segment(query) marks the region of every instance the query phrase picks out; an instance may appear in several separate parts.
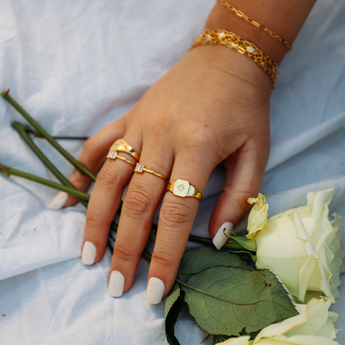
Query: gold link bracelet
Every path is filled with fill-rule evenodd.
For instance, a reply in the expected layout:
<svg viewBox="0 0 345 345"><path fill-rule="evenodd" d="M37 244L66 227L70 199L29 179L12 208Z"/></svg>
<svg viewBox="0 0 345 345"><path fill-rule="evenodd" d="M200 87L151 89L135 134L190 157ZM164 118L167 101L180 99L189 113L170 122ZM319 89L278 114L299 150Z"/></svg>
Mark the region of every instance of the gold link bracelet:
<svg viewBox="0 0 345 345"><path fill-rule="evenodd" d="M229 47L237 50L241 55L246 55L255 62L268 74L271 79L274 87L277 78L278 72L278 66L276 62L272 59L265 53L258 48L252 43L231 32L225 30L217 29L212 30L206 30L201 33L195 40L190 49L197 46L205 44L218 44L225 45Z"/></svg>
<svg viewBox="0 0 345 345"><path fill-rule="evenodd" d="M236 15L241 18L245 19L246 21L267 33L274 38L278 39L281 43L282 43L291 51L292 47L290 43L281 37L276 33L267 28L254 20L246 15L241 11L237 9L226 1L227 0L219 0L221 4L222 4L227 7L230 11L235 12Z"/></svg>

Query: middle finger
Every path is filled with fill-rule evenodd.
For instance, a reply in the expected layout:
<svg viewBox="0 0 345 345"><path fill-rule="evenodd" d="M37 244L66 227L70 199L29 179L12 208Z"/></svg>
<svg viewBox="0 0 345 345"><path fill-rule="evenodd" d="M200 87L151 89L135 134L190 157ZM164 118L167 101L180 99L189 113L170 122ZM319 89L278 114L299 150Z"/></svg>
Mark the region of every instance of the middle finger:
<svg viewBox="0 0 345 345"><path fill-rule="evenodd" d="M111 271L109 283L109 294L114 297L118 297L122 295L123 291L127 291L132 285L139 262L142 253L149 237L155 212L164 193L166 186L166 180L151 173L145 171L142 173L135 173L131 180L122 208L111 267ZM151 170L168 178L171 170L173 158L170 150L165 149L161 146L157 146L157 143L148 139L143 144L142 152L140 162L144 164L146 168Z"/></svg>

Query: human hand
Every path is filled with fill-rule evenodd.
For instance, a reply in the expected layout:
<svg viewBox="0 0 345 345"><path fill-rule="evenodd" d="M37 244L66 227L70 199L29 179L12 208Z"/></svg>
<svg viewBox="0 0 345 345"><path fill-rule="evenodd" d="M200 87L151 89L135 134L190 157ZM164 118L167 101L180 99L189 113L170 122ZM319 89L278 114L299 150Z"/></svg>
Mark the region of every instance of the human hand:
<svg viewBox="0 0 345 345"><path fill-rule="evenodd" d="M212 239L219 230L217 247L225 243L224 227L228 230L240 220L250 210L246 198L256 196L259 192L269 151L269 97L272 86L269 77L253 62L230 49L219 46L203 46L193 49L163 77L147 91L134 107L120 119L105 127L85 143L79 161L94 173L99 172L88 206L84 236L83 263L90 264L99 261L106 250L109 228L119 206L124 188L129 184L122 208L111 267L109 294L118 297L132 285L142 252L149 237L155 212L165 192L166 180L148 173L133 174L134 166L120 160L104 160L114 140L124 138L140 155L140 162L147 168L173 180L180 179L186 180L202 194L212 170L219 164L224 164L226 171L223 192L219 197L210 221L209 229ZM167 191L164 197L159 216L158 230L149 271L147 297L149 303L159 303L172 287L197 212L199 201L195 198L181 198ZM79 190L86 190L90 182L88 178L75 171L70 180ZM72 205L76 200L70 196L65 205ZM127 153L119 153L124 158L134 161Z"/></svg>

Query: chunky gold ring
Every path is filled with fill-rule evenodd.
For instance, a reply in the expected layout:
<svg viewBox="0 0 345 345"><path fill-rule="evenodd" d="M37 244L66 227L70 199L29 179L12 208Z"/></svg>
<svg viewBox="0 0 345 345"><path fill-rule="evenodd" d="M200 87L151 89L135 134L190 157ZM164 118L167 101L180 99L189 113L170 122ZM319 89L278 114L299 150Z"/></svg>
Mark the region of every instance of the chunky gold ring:
<svg viewBox="0 0 345 345"><path fill-rule="evenodd" d="M165 180L167 180L167 178L160 174L146 168L145 167L143 164L139 163L137 163L135 168L134 171L134 172L139 173L147 172L161 178Z"/></svg>
<svg viewBox="0 0 345 345"><path fill-rule="evenodd" d="M200 200L202 199L202 194L195 189L188 181L177 179L176 181L172 182L169 183L166 189L167 190L171 192L175 195L181 197L194 197Z"/></svg>
<svg viewBox="0 0 345 345"><path fill-rule="evenodd" d="M105 157L112 160L115 160L117 158L130 164L133 166L134 166L137 164L133 162L129 160L128 160L125 158L118 155L118 152L110 151L109 151L108 155Z"/></svg>
<svg viewBox="0 0 345 345"><path fill-rule="evenodd" d="M117 139L113 144L110 149L110 152L124 152L130 154L135 160L139 161L140 157L138 153L123 139Z"/></svg>

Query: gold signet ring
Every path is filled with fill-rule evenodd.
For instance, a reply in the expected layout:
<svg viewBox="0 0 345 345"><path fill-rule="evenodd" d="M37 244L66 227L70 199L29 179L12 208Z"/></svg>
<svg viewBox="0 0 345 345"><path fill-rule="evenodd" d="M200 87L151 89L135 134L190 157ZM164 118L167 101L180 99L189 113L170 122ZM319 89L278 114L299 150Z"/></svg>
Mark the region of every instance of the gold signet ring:
<svg viewBox="0 0 345 345"><path fill-rule="evenodd" d="M138 153L123 139L117 139L112 145L109 152L124 152L129 154L137 161L139 161L140 157Z"/></svg>
<svg viewBox="0 0 345 345"><path fill-rule="evenodd" d="M200 200L202 199L202 194L195 189L188 181L177 179L176 181L172 182L169 183L166 189L167 190L171 192L175 195L181 197L194 197Z"/></svg>

